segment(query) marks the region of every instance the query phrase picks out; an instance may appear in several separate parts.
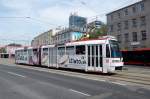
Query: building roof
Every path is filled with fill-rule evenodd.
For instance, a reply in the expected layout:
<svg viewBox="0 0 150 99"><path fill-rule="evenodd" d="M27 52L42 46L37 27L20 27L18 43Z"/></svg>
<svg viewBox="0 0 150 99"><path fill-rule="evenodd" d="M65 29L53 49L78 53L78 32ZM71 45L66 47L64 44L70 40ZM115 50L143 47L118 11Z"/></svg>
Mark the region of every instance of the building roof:
<svg viewBox="0 0 150 99"><path fill-rule="evenodd" d="M116 38L112 36L103 36L101 37L97 38L99 39L86 39L77 41L73 41L65 44L69 46L77 45L81 45L94 44L98 44L102 43L100 44L106 43L107 40L116 40Z"/></svg>
<svg viewBox="0 0 150 99"><path fill-rule="evenodd" d="M139 1L133 4L127 6L119 9L111 12L105 15L107 15L107 16L118 11L128 8L132 6L140 3L146 0L141 0L143 1Z"/></svg>
<svg viewBox="0 0 150 99"><path fill-rule="evenodd" d="M8 46L12 46L19 47L23 46L21 44L11 43L11 44L6 45Z"/></svg>

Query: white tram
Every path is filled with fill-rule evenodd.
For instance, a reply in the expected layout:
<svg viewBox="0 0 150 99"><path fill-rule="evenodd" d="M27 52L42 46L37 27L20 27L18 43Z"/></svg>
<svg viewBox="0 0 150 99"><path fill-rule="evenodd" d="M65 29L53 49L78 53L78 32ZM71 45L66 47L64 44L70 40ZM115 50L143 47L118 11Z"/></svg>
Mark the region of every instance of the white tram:
<svg viewBox="0 0 150 99"><path fill-rule="evenodd" d="M118 43L116 39L111 37L106 37L96 40L90 40L78 41L67 43L64 45L59 46L53 45L42 46L39 51L39 54L41 55L37 55L39 60L39 65L50 67L61 68L67 68L78 69L88 71L98 72L107 73L113 72L119 67L123 67L123 64L122 60L123 60L120 50L119 52L119 48ZM23 55L20 52L20 50L17 50L16 53L16 63L20 63L23 61L19 61L17 60L18 54L19 54ZM26 53L27 57L29 57L29 53L28 55L30 48ZM28 62L23 62L26 64L33 65ZM27 60L29 61L28 58Z"/></svg>
<svg viewBox="0 0 150 99"><path fill-rule="evenodd" d="M26 48L20 48L16 50L15 53L15 63L24 64L28 64L28 53Z"/></svg>

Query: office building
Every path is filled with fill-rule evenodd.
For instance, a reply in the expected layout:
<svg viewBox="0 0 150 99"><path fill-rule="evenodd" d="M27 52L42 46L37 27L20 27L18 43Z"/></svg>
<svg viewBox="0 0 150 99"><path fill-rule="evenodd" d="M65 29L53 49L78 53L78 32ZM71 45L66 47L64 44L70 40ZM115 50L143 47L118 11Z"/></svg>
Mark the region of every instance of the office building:
<svg viewBox="0 0 150 99"><path fill-rule="evenodd" d="M69 18L69 28L84 28L85 27L87 23L87 19L84 17L79 16L75 14L71 14Z"/></svg>
<svg viewBox="0 0 150 99"><path fill-rule="evenodd" d="M111 35L115 36L117 37L120 44L122 50L134 50L142 48L150 48L150 0L143 0L136 3L123 8L112 12L108 14L107 15L108 34Z"/></svg>

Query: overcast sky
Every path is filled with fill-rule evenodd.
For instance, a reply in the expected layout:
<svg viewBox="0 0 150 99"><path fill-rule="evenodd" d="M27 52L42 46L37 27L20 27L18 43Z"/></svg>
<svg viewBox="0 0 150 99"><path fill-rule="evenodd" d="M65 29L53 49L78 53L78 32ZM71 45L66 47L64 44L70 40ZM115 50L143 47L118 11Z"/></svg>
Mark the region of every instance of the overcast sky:
<svg viewBox="0 0 150 99"><path fill-rule="evenodd" d="M32 40L33 37L39 34L52 28L54 28L58 26L68 26L68 19L71 12L75 12L79 15L82 16L87 17L89 21L93 19L94 18L93 16L99 15L98 17L101 21L106 22L106 19L105 14L131 4L141 0L0 0L0 41L9 40ZM18 18L10 18L12 17L20 17ZM24 18L26 17L31 17L29 18Z"/></svg>

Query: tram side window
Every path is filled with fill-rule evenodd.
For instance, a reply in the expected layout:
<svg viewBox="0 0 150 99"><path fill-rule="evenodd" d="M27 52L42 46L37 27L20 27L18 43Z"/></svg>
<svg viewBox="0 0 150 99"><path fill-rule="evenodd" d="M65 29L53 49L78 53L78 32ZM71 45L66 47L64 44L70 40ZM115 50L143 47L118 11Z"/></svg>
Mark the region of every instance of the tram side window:
<svg viewBox="0 0 150 99"><path fill-rule="evenodd" d="M75 54L74 47L75 46L70 46L66 48L66 54L69 55L74 55Z"/></svg>
<svg viewBox="0 0 150 99"><path fill-rule="evenodd" d="M29 49L28 52L29 56L33 55L32 54L32 49Z"/></svg>
<svg viewBox="0 0 150 99"><path fill-rule="evenodd" d="M99 48L100 52L100 57L103 57L102 52L102 45L98 46L101 48Z"/></svg>
<svg viewBox="0 0 150 99"><path fill-rule="evenodd" d="M109 45L107 43L106 48L106 58L110 58L110 54Z"/></svg>
<svg viewBox="0 0 150 99"><path fill-rule="evenodd" d="M48 55L48 48L43 48L43 55Z"/></svg>
<svg viewBox="0 0 150 99"><path fill-rule="evenodd" d="M27 50L23 50L23 60L25 60L26 62L27 58Z"/></svg>
<svg viewBox="0 0 150 99"><path fill-rule="evenodd" d="M58 55L63 56L65 53L65 47L59 47L58 50Z"/></svg>
<svg viewBox="0 0 150 99"><path fill-rule="evenodd" d="M79 55L85 55L85 45L80 45L82 46L76 46L76 54Z"/></svg>
<svg viewBox="0 0 150 99"><path fill-rule="evenodd" d="M38 50L37 49L33 49L33 54L37 54L38 52Z"/></svg>
<svg viewBox="0 0 150 99"><path fill-rule="evenodd" d="M26 55L27 54L27 50L24 50L23 53L23 55Z"/></svg>

